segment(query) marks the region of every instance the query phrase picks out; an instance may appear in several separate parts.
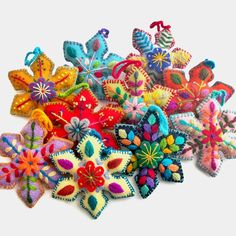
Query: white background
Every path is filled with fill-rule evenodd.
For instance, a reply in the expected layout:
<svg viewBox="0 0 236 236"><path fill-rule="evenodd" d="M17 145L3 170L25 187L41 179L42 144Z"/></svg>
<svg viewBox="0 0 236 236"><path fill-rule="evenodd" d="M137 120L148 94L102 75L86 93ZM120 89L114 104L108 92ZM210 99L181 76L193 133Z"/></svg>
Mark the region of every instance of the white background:
<svg viewBox="0 0 236 236"><path fill-rule="evenodd" d="M131 35L133 28L138 27L147 31L151 22L162 19L172 26L172 31L176 40L176 45L190 51L193 57L188 69L206 58L216 61L215 78L235 86L235 67L236 39L235 28L236 16L233 1L191 1L127 1L85 1L73 0L61 1L5 1L1 0L0 9L0 132L19 132L25 123L26 119L10 116L9 109L15 92L11 86L7 74L9 70L22 68L25 54L36 46L40 46L47 55L52 58L57 66L65 64L62 47L64 40L84 42L92 36L101 28L106 27L111 31L108 40L110 51L118 53L124 57L134 50L131 43ZM77 202L70 204L50 198L50 193L45 194L33 209L28 209L18 198L15 190L0 190L0 235L39 235L52 233L56 235L92 235L96 234L127 235L201 235L235 235L236 207L235 175L236 171L236 160L224 161L219 175L215 178L211 178L196 168L195 161L183 162L185 181L181 184L169 184L161 181L155 192L148 199L144 200L137 196L129 199L111 201L98 220L94 220L83 210L79 206ZM226 108L236 109L236 95L227 103ZM155 30L150 30L154 34Z"/></svg>

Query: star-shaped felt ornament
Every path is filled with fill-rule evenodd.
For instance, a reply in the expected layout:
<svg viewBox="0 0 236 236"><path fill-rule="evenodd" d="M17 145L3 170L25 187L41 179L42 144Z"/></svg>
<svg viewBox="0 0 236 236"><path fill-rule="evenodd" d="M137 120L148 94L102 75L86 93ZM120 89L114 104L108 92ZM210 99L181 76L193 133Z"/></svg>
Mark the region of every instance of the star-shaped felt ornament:
<svg viewBox="0 0 236 236"><path fill-rule="evenodd" d="M177 94L173 97L166 110L167 114L171 114L185 112L195 112L196 108L204 99L208 95L213 91L225 90L227 94L226 99L227 101L231 97L235 90L230 86L224 83L217 81L211 86L208 84L214 79L214 75L212 70L215 66L214 62L209 60L205 60L194 67L190 70L189 75L190 78L189 81L187 80L184 72L180 70L168 69L164 71L163 76L164 85L170 88L175 89Z"/></svg>
<svg viewBox="0 0 236 236"><path fill-rule="evenodd" d="M155 104L159 106L163 109L167 108L168 105L175 93L174 90L160 85L156 85L150 90L147 88L150 81L150 77L148 75L141 66L143 65L140 61L130 60L126 60L118 63L114 66L112 74L115 79L111 80L107 80L103 82L104 91L108 100L118 103L122 108L124 112L125 116L125 120L130 123L137 123L144 115L147 109L150 104ZM125 74L125 80L118 79L123 71Z"/></svg>
<svg viewBox="0 0 236 236"><path fill-rule="evenodd" d="M28 53L25 59L25 64L29 66L33 73L33 76L25 69L14 70L9 72L9 78L15 90L24 92L16 95L15 96L11 108L11 114L23 116L30 116L32 111L37 108L43 108L43 105L47 102L62 100L65 102L71 98L69 97L65 98L64 95L65 90L70 89L75 84L77 76L77 68L65 66L58 67L54 75L53 73L54 63L37 47L33 52ZM33 57L30 59L28 58Z"/></svg>
<svg viewBox="0 0 236 236"><path fill-rule="evenodd" d="M131 157L131 152L127 151L116 150L109 148L105 148L101 139L96 133L90 132L81 139L77 147L77 151L68 150L60 152L56 154L52 154L51 158L55 165L62 174L67 174L70 176L61 178L59 181L53 192L53 197L56 198L67 201L73 201L77 199L80 193L82 193L82 197L80 203L80 205L90 213L92 217L97 218L105 208L108 202L108 198L104 193L108 193L113 199L133 196L134 192L133 188L124 174Z"/></svg>
<svg viewBox="0 0 236 236"><path fill-rule="evenodd" d="M126 124L117 124L115 130L117 139L120 145L132 151L133 155L131 161L127 167L127 174L133 174L137 169L138 173L135 177L135 179L141 195L144 198L148 197L154 190L159 183L157 173L158 171L164 181L181 182L183 181L183 174L181 164L177 157L181 154L186 142L187 138L186 134L177 130L169 129L167 119L160 108L152 105L148 110L137 126Z"/></svg>
<svg viewBox="0 0 236 236"><path fill-rule="evenodd" d="M44 187L42 183L45 183L47 187L54 188L60 176L58 172L52 164L49 158L48 158L50 154L70 148L74 145L71 141L64 139L54 137L44 144L44 139L47 133L44 127L36 120L31 119L23 129L20 134L15 134L5 133L0 136L0 154L11 159L8 163L0 163L0 187L8 189L14 188L17 184L17 192L19 196L25 203L29 207L33 207L44 193Z"/></svg>
<svg viewBox="0 0 236 236"><path fill-rule="evenodd" d="M183 151L182 158L189 159L193 156L198 157L198 165L204 170L212 176L216 176L219 171L220 167L222 163L223 159L230 159L236 157L236 140L235 127L231 126L231 118L229 118L229 123L224 123L227 116L227 112L222 111L221 106L217 100L217 96L222 96L221 92L214 92L204 99L201 104L197 107L196 111L197 117L192 112L177 114L170 116L173 126L177 129L185 132L189 134L189 137L187 143L188 144Z"/></svg>
<svg viewBox="0 0 236 236"><path fill-rule="evenodd" d="M108 37L109 31L104 29L98 31L93 37L86 42L86 53L83 46L81 43L66 41L64 43L64 51L65 59L70 62L79 69L79 73L77 83L83 82L87 82L90 86L91 89L98 98L102 100L105 99L103 90L102 86L102 82L108 78L111 73L112 69L115 64L123 59L119 56L113 53L109 53L107 57L108 48L106 38Z"/></svg>
<svg viewBox="0 0 236 236"><path fill-rule="evenodd" d="M152 36L148 33L142 30L135 28L133 32L133 44L134 48L138 50L140 54L139 55L131 54L128 56L128 60L132 58L137 60L141 60L143 63L143 67L151 78L150 85L151 87L155 84L163 84L162 78L162 74L165 69L171 66L173 68L177 68L181 69L186 67L189 62L191 58L190 54L184 50L179 48L173 48L175 41L170 30L171 26L169 25L164 25L163 21L158 21L154 22L150 25L150 28L157 27L158 31L155 35L155 43L152 42Z"/></svg>
<svg viewBox="0 0 236 236"><path fill-rule="evenodd" d="M72 102L73 106L72 108L66 104L58 102L54 103L50 103L45 105L45 112L50 119L54 125L53 129L49 133L49 137L56 136L69 139L77 144L84 136L90 129L95 129L101 136L104 143L106 147L118 148L114 135L106 130L113 129L115 124L119 123L123 117L123 112L118 108L113 107L109 104L98 109L98 100L93 94L90 89L82 88L76 96Z"/></svg>

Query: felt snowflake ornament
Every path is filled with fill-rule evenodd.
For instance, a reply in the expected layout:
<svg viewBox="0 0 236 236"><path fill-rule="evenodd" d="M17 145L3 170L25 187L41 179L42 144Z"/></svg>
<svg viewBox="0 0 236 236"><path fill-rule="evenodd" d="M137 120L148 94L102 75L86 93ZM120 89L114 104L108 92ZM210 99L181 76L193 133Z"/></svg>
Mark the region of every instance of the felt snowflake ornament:
<svg viewBox="0 0 236 236"><path fill-rule="evenodd" d="M110 148L105 148L101 139L96 133L90 132L82 138L77 147L77 152L70 150L63 151L55 154L52 154L51 157L55 165L61 173L71 175L68 177L60 179L53 192L53 197L63 200L69 201L73 201L77 199L79 193L82 193L82 198L80 202L81 206L85 209L95 218L99 216L107 204L108 199L104 192L107 192L113 198L123 198L133 196L134 190L127 179L124 175L127 165L129 162L132 154L128 151L115 150Z"/></svg>
<svg viewBox="0 0 236 236"><path fill-rule="evenodd" d="M137 60L138 59L142 61L144 68L147 72L151 79L150 84L152 86L157 83L162 84L163 83L162 78L162 74L165 69L171 66L174 68L178 68L180 69L185 68L191 59L191 55L183 49L177 48L172 49L175 43L174 39L170 30L171 26L169 25L164 25L163 21L153 22L150 26L150 28L157 26L158 31L155 35L155 43L152 42L152 38L150 34L145 32L142 30L136 28L133 32L133 44L134 48L140 52L140 55L131 54L128 56L128 60L132 58Z"/></svg>
<svg viewBox="0 0 236 236"><path fill-rule="evenodd" d="M105 99L103 90L102 85L102 81L106 80L111 73L112 69L115 64L123 59L119 56L111 52L106 58L105 56L108 51L108 47L107 45L106 38L108 37L109 31L105 29L102 29L86 42L86 52L85 52L82 44L76 42L66 41L64 43L64 51L65 59L70 62L75 66L78 67L79 71L78 79L77 83L80 83L82 81L89 83L90 87L96 96L100 99Z"/></svg>
<svg viewBox="0 0 236 236"><path fill-rule="evenodd" d="M190 78L189 81L187 80L184 72L179 70L172 69L168 69L164 71L163 76L164 85L171 88L176 90L177 94L173 97L166 110L167 114L171 114L185 112L195 112L196 108L204 99L208 95L213 91L225 90L227 94L226 99L227 101L231 97L235 90L230 86L221 82L217 81L211 86L208 84L213 80L214 76L212 69L215 67L214 62L209 60L205 60L190 70L189 74Z"/></svg>
<svg viewBox="0 0 236 236"><path fill-rule="evenodd" d="M144 198L148 197L154 190L159 183L157 173L158 171L164 181L181 182L183 181L183 174L181 164L177 158L181 153L185 145L187 138L186 134L177 130L169 129L167 120L162 110L159 107L151 105L148 110L137 126L125 124L117 124L115 130L117 139L120 145L132 151L133 155L131 161L127 167L127 174L132 174L138 169L138 173L135 177L135 179L141 195Z"/></svg>
<svg viewBox="0 0 236 236"><path fill-rule="evenodd" d="M115 108L109 105L104 106L97 110L98 100L93 94L90 89L84 88L83 87L73 101L73 106L72 110L68 105L59 102L46 104L45 107L45 112L48 116L54 123L54 127L49 133L49 137L56 136L69 139L77 144L90 129L95 129L101 136L104 143L106 147L118 148L114 135L110 132L105 131L108 129L113 129L115 124L119 123L123 117L123 112L119 108Z"/></svg>
<svg viewBox="0 0 236 236"><path fill-rule="evenodd" d="M29 207L33 207L44 193L44 188L43 183L45 183L47 187L54 188L60 176L48 157L51 154L62 150L72 148L73 143L65 139L53 137L47 143L43 143L45 137L47 132L43 126L36 120L31 119L23 129L20 134L15 134L5 133L0 136L0 155L10 158L10 162L6 163L0 163L0 187L8 189L14 188L17 183L17 192L19 196L25 203Z"/></svg>
<svg viewBox="0 0 236 236"><path fill-rule="evenodd" d="M66 99L63 99L65 90L71 88L75 84L77 76L77 68L68 67L66 66L58 67L54 75L53 73L54 63L37 47L33 52L28 53L25 59L25 64L31 67L33 74L32 76L26 69L14 70L9 72L9 78L15 90L23 91L25 92L15 95L11 108L11 114L23 116L30 116L32 110L38 108L42 108L46 102L61 100L66 101ZM28 59L33 56L34 58Z"/></svg>
<svg viewBox="0 0 236 236"><path fill-rule="evenodd" d="M113 69L112 76L117 80L107 80L103 82L104 92L105 90L106 98L110 101L117 102L122 108L125 115L125 120L130 123L137 123L144 115L147 109L150 104L155 104L159 106L163 109L165 109L174 95L175 91L166 87L159 85L155 85L152 89L148 90L147 87L150 81L150 78L141 66L143 65L140 61L130 60L125 60L121 62L116 64ZM125 72L125 80L118 79L123 71Z"/></svg>
<svg viewBox="0 0 236 236"><path fill-rule="evenodd" d="M217 100L217 96L221 96L221 92L214 92L204 99L202 103L196 108L197 118L192 112L177 114L170 116L170 120L171 120L174 127L189 134L189 137L187 142L188 146L183 150L182 157L189 160L193 156L198 157L198 165L204 170L212 176L216 176L219 171L220 167L222 163L223 159L228 159L236 157L236 140L235 129L231 125L231 123L228 123L230 127L224 122L225 118L229 113L225 112L221 110L221 106Z"/></svg>

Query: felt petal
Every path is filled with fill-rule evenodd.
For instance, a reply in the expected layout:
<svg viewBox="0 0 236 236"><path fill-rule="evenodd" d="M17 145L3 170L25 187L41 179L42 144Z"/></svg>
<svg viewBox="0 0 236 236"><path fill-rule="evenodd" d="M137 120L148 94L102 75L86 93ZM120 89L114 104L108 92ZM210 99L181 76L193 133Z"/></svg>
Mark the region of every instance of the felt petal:
<svg viewBox="0 0 236 236"><path fill-rule="evenodd" d="M108 67L111 69L114 67L109 65L114 65L118 62L122 61L124 59L118 55L113 53L109 53L109 54L106 59L104 59L105 64L109 66Z"/></svg>
<svg viewBox="0 0 236 236"><path fill-rule="evenodd" d="M111 197L116 199L117 198L123 198L130 197L134 195L134 190L127 177L123 176L119 176L119 177L112 175L111 175L107 181L106 179L104 186L104 190L110 193Z"/></svg>
<svg viewBox="0 0 236 236"><path fill-rule="evenodd" d="M42 77L43 78L46 80L50 79L51 77L54 66L53 62L43 53L39 55L36 60L32 63L30 67L34 74L34 79L37 80L37 79Z"/></svg>
<svg viewBox="0 0 236 236"><path fill-rule="evenodd" d="M121 106L124 103L129 96L130 94L126 88L126 87L125 83L121 80L107 80L103 81L103 87L107 100L112 101L118 102Z"/></svg>
<svg viewBox="0 0 236 236"><path fill-rule="evenodd" d="M31 119L28 122L23 129L22 128L21 134L24 138L25 141L24 144L27 148L32 149L36 149L40 147L43 143L44 139L47 134L47 130L36 120Z"/></svg>
<svg viewBox="0 0 236 236"><path fill-rule="evenodd" d="M107 155L103 160L103 165L108 169L110 173L125 173L126 171L127 166L131 159L132 155L132 153L128 151L114 150L109 150L108 154Z"/></svg>
<svg viewBox="0 0 236 236"><path fill-rule="evenodd" d="M220 169L222 162L219 152L219 150L218 146L215 145L214 147L209 146L208 148L205 148L203 152L198 154L200 157L198 161L198 165L211 176L216 176L218 173Z"/></svg>
<svg viewBox="0 0 236 236"><path fill-rule="evenodd" d="M181 164L179 160L173 159L166 157L159 163L158 168L159 171L163 180L167 181L176 182L183 182L184 176L183 178L183 173Z"/></svg>
<svg viewBox="0 0 236 236"><path fill-rule="evenodd" d="M88 134L84 136L84 137L79 143L77 147L77 150L80 154L84 161L89 161L87 160L96 161L96 159L100 157L101 153L102 149L103 151L104 146L101 140L94 136Z"/></svg>
<svg viewBox="0 0 236 236"><path fill-rule="evenodd" d="M15 89L16 90L20 90L29 91L29 84L33 82L34 82L32 74L31 76L26 69L20 69L22 70L18 70L10 71L8 75L10 80L12 84Z"/></svg>
<svg viewBox="0 0 236 236"><path fill-rule="evenodd" d="M236 133L236 112L230 111L223 111L221 116L220 119L220 125L223 131L224 132L228 132L228 131Z"/></svg>
<svg viewBox="0 0 236 236"><path fill-rule="evenodd" d="M97 130L101 136L104 144L106 147L110 147L114 149L120 149L120 147L117 142L115 135L111 132L106 132L98 130Z"/></svg>
<svg viewBox="0 0 236 236"><path fill-rule="evenodd" d="M86 192L80 202L81 206L88 211L93 218L98 218L106 206L108 202L108 198L100 191L101 192L95 192L89 193L91 192Z"/></svg>
<svg viewBox="0 0 236 236"><path fill-rule="evenodd" d="M228 132L224 134L222 138L223 140L219 149L219 150L223 152L223 157L221 158L225 158L229 159L232 158L236 158L236 134Z"/></svg>
<svg viewBox="0 0 236 236"><path fill-rule="evenodd" d="M44 189L40 180L35 177L32 177L28 176L26 177L22 177L20 181L19 182L17 189L17 192L19 196L26 205L31 208L34 206L44 193Z"/></svg>
<svg viewBox="0 0 236 236"><path fill-rule="evenodd" d="M175 91L172 89L165 87L164 87L160 85L155 85L151 90L147 91L143 94L144 98L144 102L148 105L155 104L162 108L163 109L165 109L168 105L175 94Z"/></svg>
<svg viewBox="0 0 236 236"><path fill-rule="evenodd" d="M48 164L46 165L40 170L39 175L40 180L46 184L50 189L53 189L56 185L61 176L57 171L55 167L51 165Z"/></svg>
<svg viewBox="0 0 236 236"><path fill-rule="evenodd" d="M3 188L9 189L14 188L15 184L16 186L17 177L19 177L19 173L15 163L0 163L0 187Z"/></svg>
<svg viewBox="0 0 236 236"><path fill-rule="evenodd" d="M18 134L11 134L5 133L0 136L0 154L7 157L14 158L18 155L19 155L22 149L22 137Z"/></svg>
<svg viewBox="0 0 236 236"><path fill-rule="evenodd" d="M67 133L63 127L56 127L54 126L52 130L48 132L48 134L45 140L47 141L48 140L52 137L54 136L63 138L67 138L68 136L68 131Z"/></svg>
<svg viewBox="0 0 236 236"><path fill-rule="evenodd" d="M52 161L56 167L60 172L64 174L67 173L74 174L76 173L79 166L80 161L76 156L72 150L63 150L65 151L58 152L51 155L50 157L52 160Z"/></svg>
<svg viewBox="0 0 236 236"><path fill-rule="evenodd" d="M11 106L11 114L14 115L26 116L30 116L31 112L38 106L36 102L30 99L30 93L25 93L23 94L19 94L15 95Z"/></svg>
<svg viewBox="0 0 236 236"><path fill-rule="evenodd" d="M58 91L62 91L70 88L75 84L77 77L77 72L78 74L77 68L65 66L64 67L62 66L63 67L58 67L54 75L51 77L51 81L55 84L55 89Z"/></svg>
<svg viewBox="0 0 236 236"><path fill-rule="evenodd" d="M115 131L117 140L120 146L126 147L128 149L133 152L140 146L141 142L136 126L133 125L119 124L115 126Z"/></svg>
<svg viewBox="0 0 236 236"><path fill-rule="evenodd" d="M79 191L78 183L72 178L63 178L59 180L58 183L53 191L53 195L52 193L53 198L54 198L67 201L73 201L77 198Z"/></svg>
<svg viewBox="0 0 236 236"><path fill-rule="evenodd" d="M234 91L235 91L233 87L229 85L222 82L216 81L218 82L215 82L212 86L212 90L217 90L215 91L224 90L226 92L226 96L225 100L228 101L229 99L230 98L231 98L234 93Z"/></svg>
<svg viewBox="0 0 236 236"><path fill-rule="evenodd" d="M175 48L171 53L171 58L172 66L173 68L177 68L182 69L186 67L191 59L191 54L188 52L184 50L179 48Z"/></svg>

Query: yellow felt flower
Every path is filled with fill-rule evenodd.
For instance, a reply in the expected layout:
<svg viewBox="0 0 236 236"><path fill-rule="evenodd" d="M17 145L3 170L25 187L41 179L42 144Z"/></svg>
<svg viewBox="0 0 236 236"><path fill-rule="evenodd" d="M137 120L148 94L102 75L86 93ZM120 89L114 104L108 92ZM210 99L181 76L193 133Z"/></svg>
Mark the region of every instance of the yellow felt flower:
<svg viewBox="0 0 236 236"><path fill-rule="evenodd" d="M42 108L45 103L53 101L62 100L65 102L69 102L70 98L61 98L60 94L66 90L70 88L75 84L78 72L76 68L65 66L58 67L55 73L53 74L54 63L43 53L40 51L35 57L30 65L33 75L32 75L25 69L14 70L9 72L9 78L15 90L20 91L20 93L15 95L11 108L11 114L16 115L25 116L29 116L34 109L38 108ZM29 54L35 54L33 52Z"/></svg>

